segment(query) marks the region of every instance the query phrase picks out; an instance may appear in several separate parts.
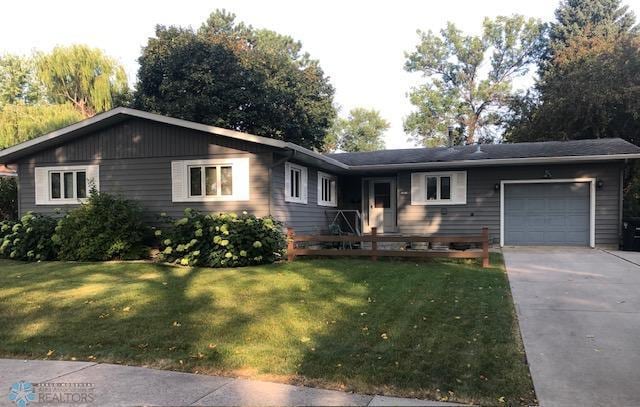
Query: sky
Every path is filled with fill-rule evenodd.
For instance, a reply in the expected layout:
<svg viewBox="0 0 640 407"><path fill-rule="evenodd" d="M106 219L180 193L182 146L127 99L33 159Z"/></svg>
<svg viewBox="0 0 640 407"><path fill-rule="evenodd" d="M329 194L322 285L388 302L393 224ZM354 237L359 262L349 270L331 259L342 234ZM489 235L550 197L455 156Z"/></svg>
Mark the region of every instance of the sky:
<svg viewBox="0 0 640 407"><path fill-rule="evenodd" d="M413 147L402 127L403 119L413 110L406 93L425 80L421 76L404 71L405 52L414 49L418 42L417 29L438 31L450 20L466 33L479 33L484 16L520 14L551 21L559 0L504 0L386 1L326 0L322 1L286 0L178 0L129 1L115 0L97 2L62 0L51 1L13 0L4 3L0 17L0 53L28 54L34 49L47 51L58 45L81 43L100 48L125 66L131 84L135 83L138 56L157 24L199 27L211 12L220 7L234 13L238 19L259 28L266 28L288 35L302 42L304 50L318 60L336 90L335 101L344 116L355 106L376 109L392 125L385 135L386 148ZM626 4L640 16L640 0L626 0ZM518 82L520 87L529 85L530 78Z"/></svg>

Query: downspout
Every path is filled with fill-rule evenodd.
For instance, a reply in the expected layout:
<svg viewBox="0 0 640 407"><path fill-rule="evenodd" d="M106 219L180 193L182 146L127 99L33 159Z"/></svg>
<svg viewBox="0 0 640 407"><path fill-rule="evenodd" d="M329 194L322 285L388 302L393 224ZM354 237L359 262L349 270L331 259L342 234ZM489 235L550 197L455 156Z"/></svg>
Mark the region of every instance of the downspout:
<svg viewBox="0 0 640 407"><path fill-rule="evenodd" d="M18 170L19 170L19 164L15 164L15 169L14 169L16 176L15 174L16 186L16 192L17 214L19 220L21 217L21 206L20 201L21 203L20 186L20 182ZM10 165L6 165L7 168L12 169Z"/></svg>
<svg viewBox="0 0 640 407"><path fill-rule="evenodd" d="M269 215L272 216L272 203L273 173L273 169L291 159L295 156L296 150L289 150L288 155L271 164L268 169L268 207Z"/></svg>
<svg viewBox="0 0 640 407"><path fill-rule="evenodd" d="M623 204L624 198L624 174L628 164L628 160L624 159L624 165L620 168L619 203L619 214L618 237L618 248L620 248L623 237L623 212L624 208Z"/></svg>

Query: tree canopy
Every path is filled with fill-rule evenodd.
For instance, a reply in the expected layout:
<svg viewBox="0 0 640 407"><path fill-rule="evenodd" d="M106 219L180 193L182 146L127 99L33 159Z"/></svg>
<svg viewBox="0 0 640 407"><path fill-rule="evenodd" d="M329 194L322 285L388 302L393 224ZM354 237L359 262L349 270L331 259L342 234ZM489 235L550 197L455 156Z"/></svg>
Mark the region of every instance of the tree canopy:
<svg viewBox="0 0 640 407"><path fill-rule="evenodd" d="M409 96L411 103L418 109L407 117L404 124L405 130L418 144L431 145L443 143L449 126L454 126L457 137L469 143L491 139L494 135L495 127L499 122L498 112L505 107L511 94L511 83L513 79L526 73L529 65L536 62L543 49L542 34L545 26L538 20L516 15L508 17L501 16L494 19L484 18L482 35L465 35L451 22L439 34L419 31L420 41L415 50L406 54L405 69L410 72L421 72L427 79L427 83L412 89ZM483 72L486 65L488 73Z"/></svg>
<svg viewBox="0 0 640 407"><path fill-rule="evenodd" d="M57 104L70 103L85 117L90 117L99 112L108 110L126 100L129 91L126 74L123 67L114 59L104 54L101 50L83 45L72 45L67 47L55 47L51 53L41 53L36 56L37 73L45 88L48 99L52 102Z"/></svg>
<svg viewBox="0 0 640 407"><path fill-rule="evenodd" d="M614 35L633 32L637 31L634 13L626 5L622 5L620 0L563 0L555 12L556 21L550 24L549 41L551 47L558 49L566 45L573 36L585 36L585 29L590 30L592 35ZM595 27L599 27L600 31L594 30Z"/></svg>
<svg viewBox="0 0 640 407"><path fill-rule="evenodd" d="M0 110L0 149L6 148L11 146L31 139L66 126L84 119L81 113L70 104L48 104L32 104L32 105L20 104L5 105Z"/></svg>
<svg viewBox="0 0 640 407"><path fill-rule="evenodd" d="M235 15L218 10L196 31L189 28L157 26L155 35L144 48L139 60L140 66L134 104L138 108L190 120L293 142L309 148L321 148L326 134L335 116L335 109L332 104L334 91L318 62L302 51L301 42L269 30L257 29L235 20Z"/></svg>
<svg viewBox="0 0 640 407"><path fill-rule="evenodd" d="M105 55L99 50L80 45L75 45L68 47L57 47L50 53L35 53L30 56L6 55L0 56L0 149L31 139L46 133L74 123L119 104L125 104L128 93L128 87L124 69L113 59Z"/></svg>
<svg viewBox="0 0 640 407"><path fill-rule="evenodd" d="M551 57L541 67L541 76L535 88L513 100L510 113L506 118L505 141L531 141L613 137L620 137L640 145L640 117L637 112L640 90L640 41L636 29L634 15L617 0L594 0L574 1L564 1L556 12L556 21L551 26L549 49L546 55Z"/></svg>
<svg viewBox="0 0 640 407"><path fill-rule="evenodd" d="M7 104L34 104L42 101L44 96L43 94L44 90L36 74L34 59L31 57L23 57L18 55L6 54L0 57L0 109Z"/></svg>
<svg viewBox="0 0 640 407"><path fill-rule="evenodd" d="M385 149L383 137L384 133L390 126L388 122L380 116L379 112L373 109L355 108L349 111L348 118L337 118L330 132L326 137L324 151L331 152L338 150L349 152L373 151Z"/></svg>

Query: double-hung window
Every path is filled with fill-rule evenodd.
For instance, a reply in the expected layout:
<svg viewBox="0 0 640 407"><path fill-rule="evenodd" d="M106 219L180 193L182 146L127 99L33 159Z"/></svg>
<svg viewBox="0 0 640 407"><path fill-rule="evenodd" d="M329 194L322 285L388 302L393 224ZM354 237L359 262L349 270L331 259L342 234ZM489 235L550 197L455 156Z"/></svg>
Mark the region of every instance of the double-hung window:
<svg viewBox="0 0 640 407"><path fill-rule="evenodd" d="M426 199L432 201L447 201L451 200L451 175L435 175L431 176L427 175L425 178L426 182Z"/></svg>
<svg viewBox="0 0 640 407"><path fill-rule="evenodd" d="M190 160L172 161L171 165L172 173L172 202L233 201L249 200L249 158L241 158Z"/></svg>
<svg viewBox="0 0 640 407"><path fill-rule="evenodd" d="M36 167L35 171L36 185L36 204L76 204L83 201L87 198L92 187L98 188L98 165L90 165L88 166L68 166L46 167Z"/></svg>
<svg viewBox="0 0 640 407"><path fill-rule="evenodd" d="M308 173L307 168L305 167L288 162L285 162L285 201L290 202L306 204L307 202L307 195Z"/></svg>
<svg viewBox="0 0 640 407"><path fill-rule="evenodd" d="M433 172L411 173L411 205L455 205L466 204L467 178L466 171L453 171L449 172Z"/></svg>
<svg viewBox="0 0 640 407"><path fill-rule="evenodd" d="M337 179L335 176L318 171L318 186L317 190L318 198L318 205L323 206L328 206L337 207Z"/></svg>
<svg viewBox="0 0 640 407"><path fill-rule="evenodd" d="M189 197L218 197L233 196L233 166L222 164L220 165L205 165L189 166Z"/></svg>

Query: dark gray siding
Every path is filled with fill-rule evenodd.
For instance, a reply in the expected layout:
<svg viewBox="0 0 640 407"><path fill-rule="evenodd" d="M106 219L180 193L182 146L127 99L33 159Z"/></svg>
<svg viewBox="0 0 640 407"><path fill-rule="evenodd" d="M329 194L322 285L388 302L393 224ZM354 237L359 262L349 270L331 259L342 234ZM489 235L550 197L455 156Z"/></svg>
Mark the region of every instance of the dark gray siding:
<svg viewBox="0 0 640 407"><path fill-rule="evenodd" d="M40 152L19 162L19 177L20 183L19 200L21 213L28 211L51 214L56 214L56 206L35 205L35 189L34 167L61 164L98 164L100 168L100 191L123 194L127 198L139 200L146 209L150 217L165 211L169 216L180 216L185 208L189 207L207 212L240 211L246 210L259 216L269 215L269 192L268 171L272 161L272 149L265 146L139 119L133 119L57 147ZM250 201L226 202L203 202L173 203L171 195L171 160L224 157L225 156L248 156L250 160ZM72 208L72 205L62 205L62 211Z"/></svg>
<svg viewBox="0 0 640 407"><path fill-rule="evenodd" d="M327 231L329 222L327 212L338 208L321 206L317 205L317 169L307 166L308 172L308 195L307 204L294 203L285 201L284 187L285 183L285 164L281 163L272 169L272 180L273 184L272 193L272 201L271 210L274 217L284 222L285 227L292 227L297 234L319 233ZM342 179L338 176L338 203L341 199L341 185Z"/></svg>
<svg viewBox="0 0 640 407"><path fill-rule="evenodd" d="M548 169L554 179L594 177L603 182L603 187L596 190L596 246L615 246L618 242L619 224L620 165L615 163L535 166L519 166L467 169L467 205L431 206L411 205L410 195L411 185L410 172L398 173L398 225L400 233L411 234L440 234L444 235L477 234L483 226L488 226L493 243L499 242L500 224L500 192L495 190L494 185L499 184L501 180L515 180L542 179Z"/></svg>

